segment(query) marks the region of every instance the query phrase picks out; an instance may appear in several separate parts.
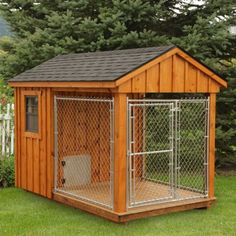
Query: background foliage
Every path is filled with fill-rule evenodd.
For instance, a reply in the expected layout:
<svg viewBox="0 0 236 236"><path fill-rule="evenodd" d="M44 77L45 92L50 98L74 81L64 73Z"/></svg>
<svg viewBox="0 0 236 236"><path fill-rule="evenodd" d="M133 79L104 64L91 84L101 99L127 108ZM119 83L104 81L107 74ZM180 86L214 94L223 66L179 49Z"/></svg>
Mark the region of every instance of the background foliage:
<svg viewBox="0 0 236 236"><path fill-rule="evenodd" d="M10 157L2 159L0 159L0 188L3 187L9 187L14 186L15 177L14 166L14 158L15 157L11 156Z"/></svg>
<svg viewBox="0 0 236 236"><path fill-rule="evenodd" d="M0 5L2 13L14 33L10 38L1 38L0 43L0 81L5 81L9 78L34 66L60 53L78 52L115 49L154 46L173 43L181 47L223 75L229 82L229 88L219 95L217 111L218 112L217 125L217 166L226 166L236 162L236 90L236 61L236 41L235 35L230 34L228 29L230 25L236 25L235 13L236 3L230 0L207 0L199 5L199 1L167 0L73 0L66 1L59 0L2 0ZM10 91L5 89L1 93L8 97Z"/></svg>

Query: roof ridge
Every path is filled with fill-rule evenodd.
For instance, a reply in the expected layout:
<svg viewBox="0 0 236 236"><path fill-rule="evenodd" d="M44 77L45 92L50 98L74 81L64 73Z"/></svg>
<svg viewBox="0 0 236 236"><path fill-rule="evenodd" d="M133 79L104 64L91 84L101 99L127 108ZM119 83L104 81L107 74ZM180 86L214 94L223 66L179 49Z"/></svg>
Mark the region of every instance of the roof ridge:
<svg viewBox="0 0 236 236"><path fill-rule="evenodd" d="M106 50L102 51L97 50L99 51L79 52L73 52L66 54L60 54L56 56L78 55L83 55L100 54L104 54L118 52L130 51L151 50L151 49L154 50L162 48L166 50L168 47L168 49L176 47L176 45L172 44L168 44L170 45L165 45L149 47L130 48L125 49L121 48L123 49Z"/></svg>

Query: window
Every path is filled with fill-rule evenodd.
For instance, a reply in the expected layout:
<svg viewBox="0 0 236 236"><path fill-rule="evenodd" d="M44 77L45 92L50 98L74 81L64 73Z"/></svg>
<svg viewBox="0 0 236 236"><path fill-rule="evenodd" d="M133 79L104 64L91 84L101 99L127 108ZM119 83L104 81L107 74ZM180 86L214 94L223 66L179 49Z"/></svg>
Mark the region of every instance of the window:
<svg viewBox="0 0 236 236"><path fill-rule="evenodd" d="M38 131L38 96L26 96L25 102L27 103L25 105L26 109L26 131L31 132L37 133Z"/></svg>

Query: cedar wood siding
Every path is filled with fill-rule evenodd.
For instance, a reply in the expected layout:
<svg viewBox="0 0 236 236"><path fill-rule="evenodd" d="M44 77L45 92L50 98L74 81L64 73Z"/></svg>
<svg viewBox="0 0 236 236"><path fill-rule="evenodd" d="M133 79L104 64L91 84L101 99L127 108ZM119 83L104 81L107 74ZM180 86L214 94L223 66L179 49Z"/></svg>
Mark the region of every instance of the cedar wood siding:
<svg viewBox="0 0 236 236"><path fill-rule="evenodd" d="M15 137L15 165L16 177L15 182L16 186L52 199L53 173L53 109L53 100L51 90L50 88L31 89L29 88L15 88ZM31 135L24 131L25 123L25 104L24 97L28 94L32 95L35 91L39 98L39 135Z"/></svg>

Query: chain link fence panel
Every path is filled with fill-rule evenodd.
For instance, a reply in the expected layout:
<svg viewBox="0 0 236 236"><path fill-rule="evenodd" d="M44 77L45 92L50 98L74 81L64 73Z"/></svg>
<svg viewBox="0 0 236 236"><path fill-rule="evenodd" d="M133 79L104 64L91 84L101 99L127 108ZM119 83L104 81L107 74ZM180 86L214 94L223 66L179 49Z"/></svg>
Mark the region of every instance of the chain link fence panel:
<svg viewBox="0 0 236 236"><path fill-rule="evenodd" d="M114 120L113 109L114 103L112 98L77 97L70 97L56 96L54 101L55 103L55 143L56 147L55 170L55 191L59 192L90 202L110 208L113 208L113 158Z"/></svg>
<svg viewBox="0 0 236 236"><path fill-rule="evenodd" d="M128 165L127 184L129 189L127 202L130 207L159 202L181 200L193 198L204 197L207 195L208 186L207 182L208 158L208 99L159 100L149 99L128 99L128 131L127 135L128 143Z"/></svg>

